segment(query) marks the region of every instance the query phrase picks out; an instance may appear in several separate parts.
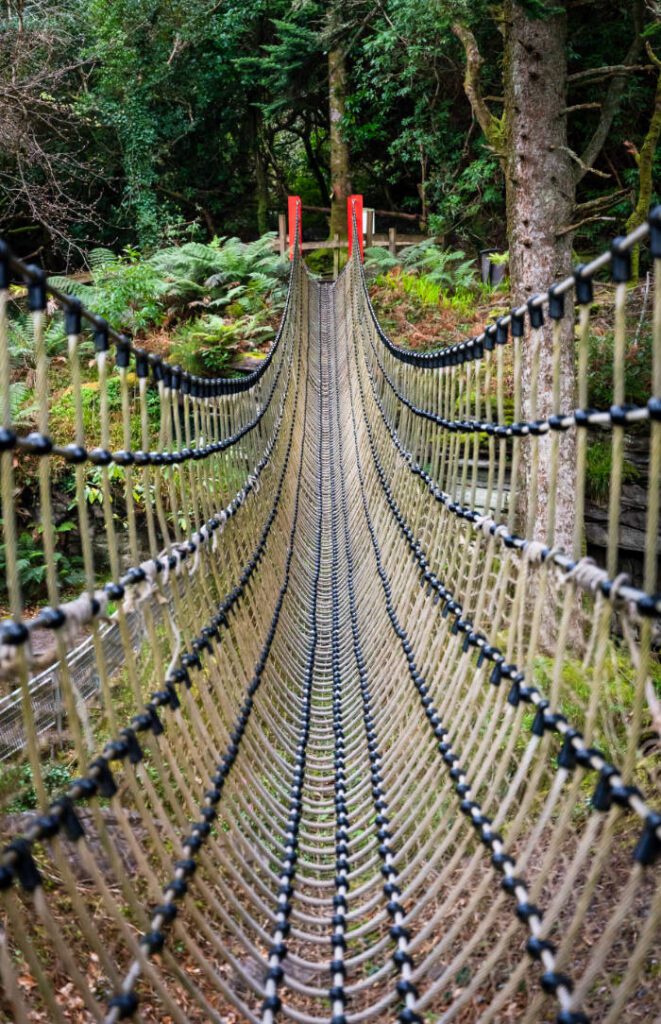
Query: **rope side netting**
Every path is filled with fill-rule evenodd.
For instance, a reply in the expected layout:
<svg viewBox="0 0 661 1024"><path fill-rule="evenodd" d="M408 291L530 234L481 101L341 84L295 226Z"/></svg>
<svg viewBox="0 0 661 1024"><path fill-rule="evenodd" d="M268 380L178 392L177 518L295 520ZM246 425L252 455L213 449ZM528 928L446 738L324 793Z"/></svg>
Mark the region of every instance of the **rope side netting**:
<svg viewBox="0 0 661 1024"><path fill-rule="evenodd" d="M361 1022L652 1022L658 1009L660 892L655 873L661 842L657 752L645 753L659 677L657 577L661 456L661 217L474 338L429 354L401 351L380 329L356 252L335 284L310 278L296 250L281 330L260 369L242 380L196 378L145 352L49 284L43 274L0 249L1 499L10 617L0 625L0 677L22 708L6 750L26 749L39 809L5 825L0 861L0 1019L15 1022L172 1022L354 1024ZM652 239L653 397L640 408L625 404L625 369L634 343L627 283L630 249ZM11 281L24 280L34 327L35 430L27 435L12 425L8 311ZM649 441L644 562L639 581L622 573L617 549L628 444L631 436ZM27 462L36 469L48 607L26 610L19 580L17 482ZM595 287L610 268L614 336L612 405L589 410L587 385ZM588 443L596 433L611 457L604 566L587 556L582 530ZM64 308L75 432L67 437L51 411L51 374L44 325L47 302ZM43 746L53 714L40 704L45 672L55 680L79 778L54 795L46 784ZM62 563L54 495L64 473L76 481L70 509L80 541L86 586L72 598ZM577 409L559 408L561 333L576 314ZM522 353L537 361L550 324L554 355L550 393L522 397ZM557 543L556 494L571 449L576 521L571 551ZM96 376L94 416L82 405L81 372L92 364ZM81 649L97 685L92 693L81 682Z"/></svg>

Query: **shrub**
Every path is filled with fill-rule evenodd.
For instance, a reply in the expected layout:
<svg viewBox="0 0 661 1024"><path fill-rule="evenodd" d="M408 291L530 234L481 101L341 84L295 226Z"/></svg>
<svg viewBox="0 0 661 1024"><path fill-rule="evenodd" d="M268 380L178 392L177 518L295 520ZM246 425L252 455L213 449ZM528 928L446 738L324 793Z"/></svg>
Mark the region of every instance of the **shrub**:
<svg viewBox="0 0 661 1024"><path fill-rule="evenodd" d="M432 238L402 250L401 260L403 267L408 270L415 270L443 289L454 292L470 290L476 285L475 261L467 258L462 250L440 249Z"/></svg>
<svg viewBox="0 0 661 1024"><path fill-rule="evenodd" d="M589 341L588 384L588 402L591 407L602 409L608 409L612 403L613 385L614 338L613 331L601 335L591 334ZM651 368L652 364L652 335L649 330L642 332L635 343L627 345L625 353L625 402L638 405L646 404L652 392Z"/></svg>
<svg viewBox="0 0 661 1024"><path fill-rule="evenodd" d="M612 465L612 446L609 440L595 440L588 444L587 453L586 484L588 492L595 500L603 500L607 498L610 487L610 480ZM631 483L636 481L640 475L635 465L625 459L623 460L622 475L623 483Z"/></svg>
<svg viewBox="0 0 661 1024"><path fill-rule="evenodd" d="M171 357L193 373L212 375L219 375L225 371L233 356L238 350L243 340L263 341L267 336L273 336L273 329L263 323L259 313L228 321L217 315L207 315L184 323L175 334L171 350Z"/></svg>

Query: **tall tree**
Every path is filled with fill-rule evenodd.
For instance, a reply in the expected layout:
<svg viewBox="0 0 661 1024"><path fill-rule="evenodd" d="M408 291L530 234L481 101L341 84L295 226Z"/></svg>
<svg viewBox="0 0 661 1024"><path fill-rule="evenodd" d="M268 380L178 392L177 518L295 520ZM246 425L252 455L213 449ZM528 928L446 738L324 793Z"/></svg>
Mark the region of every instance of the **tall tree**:
<svg viewBox="0 0 661 1024"><path fill-rule="evenodd" d="M598 121L579 155L569 146L567 120L567 16L564 7L546 5L540 0L506 0L502 25L504 40L503 83L503 115L495 117L483 95L480 76L482 60L474 34L463 20L454 26L466 54L465 92L490 147L498 155L505 179L511 281L514 303L519 304L570 271L574 217L599 213L613 200L610 196L582 205L576 203L576 190L580 181L593 170L622 99L626 69L633 65L641 48L642 2L633 0L633 38L621 66L597 69L611 78L600 105ZM547 416L556 403L564 410L574 406L574 328L569 316L560 335L559 386L554 399L554 359L552 333L547 323L537 336L539 347L527 343L522 350L522 415L528 419ZM559 448L560 468L555 481L552 474L552 440L540 440L537 486L539 514L530 526L538 537L571 549L574 540L572 525L576 497L574 483L575 450L567 437ZM524 486L520 490L525 497L533 479L528 449L523 447ZM555 535L549 535L548 510L555 499ZM519 511L524 518L529 512L524 505Z"/></svg>
<svg viewBox="0 0 661 1024"><path fill-rule="evenodd" d="M574 171L568 148L566 102L567 63L566 48L566 14L559 12L547 17L532 17L522 4L509 0L505 9L504 120L506 200L512 298L517 305L569 273L571 266L571 233L558 234L559 228L570 223L575 203ZM535 482L530 457L523 460L525 483L521 493L528 496L531 486L537 488L538 502L531 498L528 508L521 508L522 515L536 517L526 525L542 539L570 550L573 539L571 511L575 503L575 451L573 435L566 437L558 448L559 472L552 480L552 438L539 438L538 478ZM575 407L573 319L566 317L560 338L560 351L555 356L550 324L535 337L540 349L531 344L523 345L521 389L523 417L530 420L548 416L553 411L565 411ZM554 487L557 491L555 535L549 535L548 513ZM523 455L530 455L530 446L521 445ZM554 400L554 373L559 373Z"/></svg>
<svg viewBox="0 0 661 1024"><path fill-rule="evenodd" d="M268 159L283 193L291 187L300 188L300 183L286 179L288 170L297 165L297 156L301 151L311 178L318 193L312 199L325 203L329 193L327 159L321 148L327 148L328 124L328 85L327 62L324 58L326 20L322 7L313 0L292 4L284 1L279 17L272 19L270 37L248 55L240 56L235 62L241 74L244 87L252 92L258 89L262 99L261 106L263 134L269 138ZM282 140L283 166L276 157L278 140Z"/></svg>
<svg viewBox="0 0 661 1024"><path fill-rule="evenodd" d="M23 253L77 244L150 245L193 232L251 234L268 226L274 203L295 190L310 204L328 206L334 164L336 229L345 229L344 195L350 186L369 195L371 205L415 213L428 209L431 230L466 249L505 244L505 176L510 128L504 115L503 38L521 11L540 26L552 13L548 0L493 4L481 0L254 0L250 5L213 0L25 0L7 0L0 12L0 218ZM655 177L654 131L647 138L657 70L642 50L634 22L644 0L600 0L598 20L590 3L566 4L569 110L567 153L582 200L559 228L570 237L578 227L577 246L591 251L604 241L604 213L625 221L641 187L639 210L645 205L649 169ZM466 102L461 80L464 65L473 111ZM449 26L459 18L463 52ZM655 4L646 0L648 31ZM640 176L630 157L640 154Z"/></svg>
<svg viewBox="0 0 661 1024"><path fill-rule="evenodd" d="M102 177L102 167L92 144L96 129L76 102L92 66L80 54L82 45L80 0L63 0L55 7L46 0L34 0L30 3L8 2L0 31L0 230L29 253L40 247L66 253L86 243L98 226L97 197L108 184Z"/></svg>
<svg viewBox="0 0 661 1024"><path fill-rule="evenodd" d="M331 238L336 234L346 238L347 232L346 199L351 194L350 161L349 150L344 131L344 120L346 108L347 80L346 54L341 40L338 36L341 22L339 6L336 2L330 5L328 16L328 35L329 39L328 64L329 123L331 204L330 227Z"/></svg>

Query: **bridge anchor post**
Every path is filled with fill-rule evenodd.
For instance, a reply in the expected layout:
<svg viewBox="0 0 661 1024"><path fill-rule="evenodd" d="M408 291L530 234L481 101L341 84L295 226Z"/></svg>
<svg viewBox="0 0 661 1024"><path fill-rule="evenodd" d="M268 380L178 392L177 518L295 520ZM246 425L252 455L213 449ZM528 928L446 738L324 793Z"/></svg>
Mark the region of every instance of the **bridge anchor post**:
<svg viewBox="0 0 661 1024"><path fill-rule="evenodd" d="M297 236L299 247L302 245L302 204L300 196L288 196L288 228L289 250L289 259L293 261L295 245L295 237Z"/></svg>
<svg viewBox="0 0 661 1024"><path fill-rule="evenodd" d="M361 262L363 262L364 254L363 219L363 195L349 195L347 199L348 244L348 256L351 258L354 242L354 215L357 232L357 240L360 253Z"/></svg>

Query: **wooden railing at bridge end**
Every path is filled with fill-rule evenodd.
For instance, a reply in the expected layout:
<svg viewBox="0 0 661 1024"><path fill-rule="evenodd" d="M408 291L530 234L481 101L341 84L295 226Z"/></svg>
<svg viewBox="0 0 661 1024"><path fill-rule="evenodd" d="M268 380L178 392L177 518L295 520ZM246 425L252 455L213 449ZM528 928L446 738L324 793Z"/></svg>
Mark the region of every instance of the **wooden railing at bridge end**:
<svg viewBox="0 0 661 1024"><path fill-rule="evenodd" d="M367 227L364 235L366 248L373 247L381 247L388 248L391 254L395 256L399 249L425 240L429 236L420 233L412 234L400 234L396 227L390 227L387 234L378 234L373 231L374 215L379 212L371 208L365 208ZM339 258L339 251L347 248L347 239L342 239L336 234L333 238L319 241L302 241L300 247L302 252L318 250L334 250ZM284 258L287 254L289 246L289 235L287 221L287 214L281 212L278 219L278 238L273 242L274 246ZM323 213L323 208L313 208L318 211Z"/></svg>

